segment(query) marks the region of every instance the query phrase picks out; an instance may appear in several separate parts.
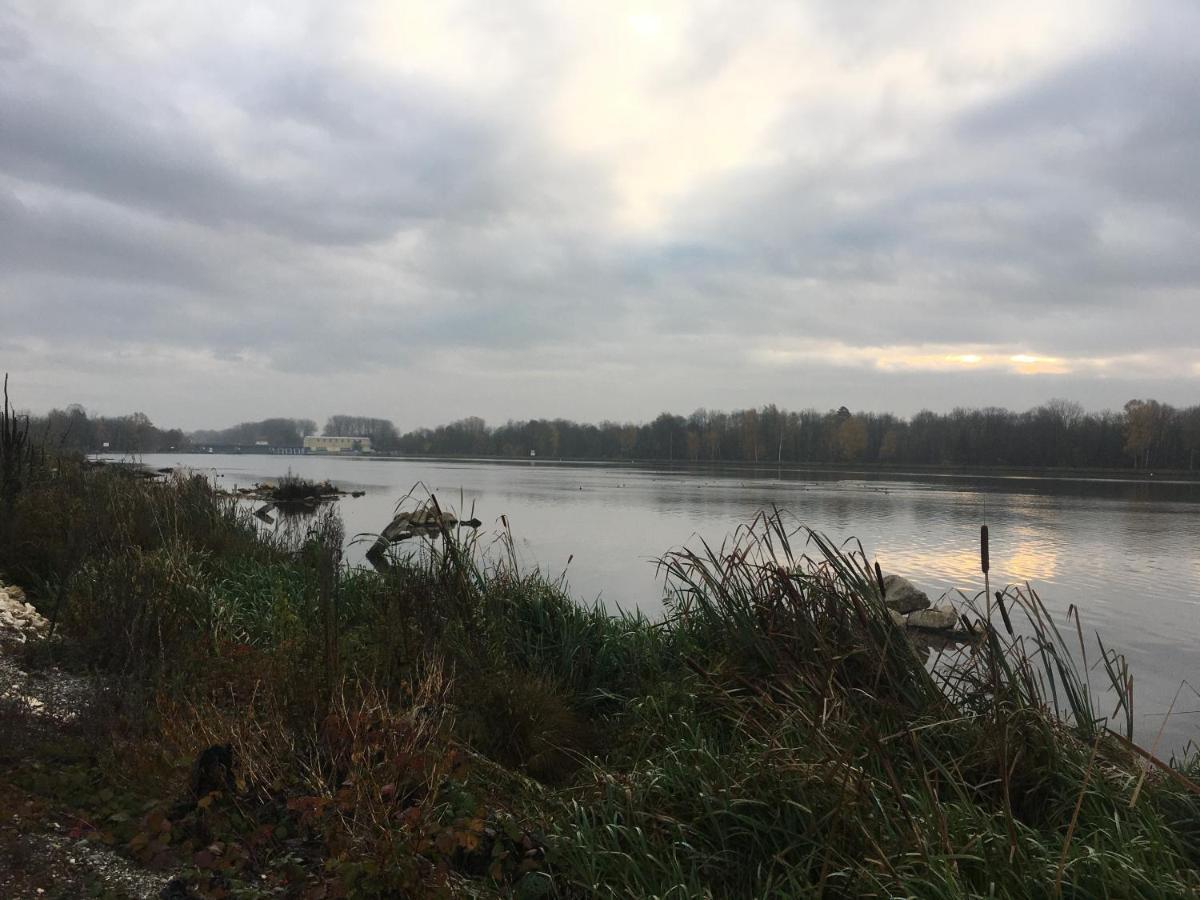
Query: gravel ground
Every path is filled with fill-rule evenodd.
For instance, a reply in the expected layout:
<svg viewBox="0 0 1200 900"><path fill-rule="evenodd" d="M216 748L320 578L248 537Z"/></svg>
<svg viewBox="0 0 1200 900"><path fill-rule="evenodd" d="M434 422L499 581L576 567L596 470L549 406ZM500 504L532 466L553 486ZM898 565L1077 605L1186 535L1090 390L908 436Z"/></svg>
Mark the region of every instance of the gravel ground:
<svg viewBox="0 0 1200 900"><path fill-rule="evenodd" d="M5 786L0 786L0 855L0 896L10 900L34 900L97 897L135 898L157 898L168 880L168 876L145 871L108 849L85 840L71 838L68 824L53 820L39 802Z"/></svg>
<svg viewBox="0 0 1200 900"><path fill-rule="evenodd" d="M170 875L148 872L100 844L70 836L75 823L56 820L62 816L43 802L7 782L0 768L0 898L8 900L103 897L128 898L158 898ZM66 728L97 697L97 686L93 681L52 668L29 672L22 668L20 654L26 641L44 631L44 621L22 612L20 633L13 626L14 594L23 599L23 595L0 584L0 606L11 614L0 620L0 727L11 742L20 741L19 733L57 731Z"/></svg>
<svg viewBox="0 0 1200 900"><path fill-rule="evenodd" d="M63 725L72 721L96 696L96 686L87 679L72 675L53 668L31 671L26 671L20 666L18 654L23 646L0 638L0 702L13 711L20 712L35 718L45 725Z"/></svg>

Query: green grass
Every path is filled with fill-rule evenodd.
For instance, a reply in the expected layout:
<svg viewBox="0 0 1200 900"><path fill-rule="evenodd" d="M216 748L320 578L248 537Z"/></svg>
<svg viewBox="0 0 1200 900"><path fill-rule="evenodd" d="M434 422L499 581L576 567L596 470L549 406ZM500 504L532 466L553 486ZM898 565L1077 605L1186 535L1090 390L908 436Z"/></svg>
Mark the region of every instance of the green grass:
<svg viewBox="0 0 1200 900"><path fill-rule="evenodd" d="M348 569L341 561L341 527L332 509L285 538L264 537L245 511L193 477L144 482L63 459L23 482L2 525L0 573L25 585L59 632L47 651L120 687L113 707L91 723L95 737L77 764L116 792L178 804L187 761L212 743L235 746L242 782L237 797L179 814L178 837L155 852L180 855L200 889L215 883L187 834L217 835L246 853L224 873L247 891L322 882L355 896L760 897L1184 897L1200 890L1200 802L1196 755L1149 765L1129 745L1133 703L1123 659L1103 644L1085 648L1077 616L1057 623L1036 593L1013 590L967 609L975 640L931 666L886 614L876 571L858 549L837 547L776 511L764 514L719 546L669 553L660 561L670 587L663 621L581 605L555 580L518 568L511 553L483 553L471 532L449 532L405 546L382 573ZM114 839L136 857L146 844L136 823Z"/></svg>

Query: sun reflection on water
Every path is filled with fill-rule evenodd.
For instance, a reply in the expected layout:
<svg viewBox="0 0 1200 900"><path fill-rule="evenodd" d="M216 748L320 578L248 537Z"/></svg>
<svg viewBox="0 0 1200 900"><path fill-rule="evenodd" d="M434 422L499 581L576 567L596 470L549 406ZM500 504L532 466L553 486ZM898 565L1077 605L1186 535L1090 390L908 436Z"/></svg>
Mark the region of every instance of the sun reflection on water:
<svg viewBox="0 0 1200 900"><path fill-rule="evenodd" d="M879 544L876 555L885 570L904 574L915 581L925 580L936 590L960 590L970 596L984 589L978 545L951 548L944 545L924 545L887 541ZM1001 589L1009 584L1052 583L1058 578L1062 562L1061 547L1035 535L1030 528L1017 527L1003 534L1003 542L998 546L993 538L991 581L994 589Z"/></svg>

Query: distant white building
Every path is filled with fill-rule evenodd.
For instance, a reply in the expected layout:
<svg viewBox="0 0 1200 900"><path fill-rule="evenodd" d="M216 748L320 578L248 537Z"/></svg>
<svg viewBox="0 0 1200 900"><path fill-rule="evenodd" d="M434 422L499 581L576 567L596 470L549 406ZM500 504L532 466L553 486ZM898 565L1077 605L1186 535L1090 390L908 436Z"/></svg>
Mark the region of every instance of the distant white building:
<svg viewBox="0 0 1200 900"><path fill-rule="evenodd" d="M308 436L303 438L303 444L305 452L320 453L356 453L371 452L371 442L369 438L365 437L333 436Z"/></svg>

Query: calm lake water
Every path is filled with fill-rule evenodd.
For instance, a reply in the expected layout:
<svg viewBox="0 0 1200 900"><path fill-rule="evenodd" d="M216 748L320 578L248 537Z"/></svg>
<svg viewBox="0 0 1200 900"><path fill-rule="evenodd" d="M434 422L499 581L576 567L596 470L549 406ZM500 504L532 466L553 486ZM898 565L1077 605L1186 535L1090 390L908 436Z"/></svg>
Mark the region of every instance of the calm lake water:
<svg viewBox="0 0 1200 900"><path fill-rule="evenodd" d="M668 550L703 539L717 544L761 510L777 505L801 522L839 541L855 537L886 572L903 573L934 598L955 589L972 596L983 589L978 553L979 526L989 524L993 589L1029 581L1063 625L1069 604L1079 607L1085 627L1128 656L1135 679L1136 729L1143 744L1152 744L1181 680L1200 685L1200 485L1189 483L971 477L715 473L607 466L282 456L158 454L141 457L150 467L183 466L216 476L223 487L248 486L289 472L368 492L339 502L348 535L379 531L391 518L395 504L419 482L436 494L442 505L482 519L481 540L485 545L500 533L499 516L507 516L523 562L556 576L564 570L572 593L582 600L661 613L663 584L656 576L654 559ZM1159 750L1200 738L1200 695L1184 687ZM1097 689L1107 681L1102 670L1091 673ZM1096 659L1094 640L1088 646L1089 660ZM360 559L364 544L350 550Z"/></svg>

